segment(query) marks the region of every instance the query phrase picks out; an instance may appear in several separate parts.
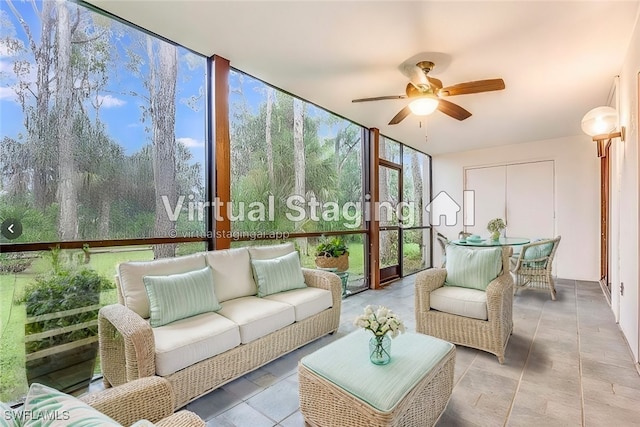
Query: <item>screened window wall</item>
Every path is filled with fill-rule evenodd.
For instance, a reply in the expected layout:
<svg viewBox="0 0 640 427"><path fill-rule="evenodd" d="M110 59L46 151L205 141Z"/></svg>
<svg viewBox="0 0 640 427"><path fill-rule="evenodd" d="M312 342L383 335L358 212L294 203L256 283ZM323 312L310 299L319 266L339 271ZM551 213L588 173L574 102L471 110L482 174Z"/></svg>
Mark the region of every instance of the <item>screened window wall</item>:
<svg viewBox="0 0 640 427"><path fill-rule="evenodd" d="M41 382L69 391L86 384L79 372L97 372L99 364L96 360L96 312L102 304L116 302L113 275L118 262L175 256L205 249L205 242L153 245L154 239L206 240L204 216L196 209L205 196L206 58L73 2L35 1L4 1L0 3L1 20L0 96L0 219L14 221L22 227L22 234L0 238L1 243L36 244L46 242L80 242L131 239L148 243L133 246L96 248L85 245L82 249L0 253L0 401L11 402L25 395L29 382ZM71 366L61 366L61 359L73 360ZM81 311L71 318L63 312Z"/></svg>
<svg viewBox="0 0 640 427"><path fill-rule="evenodd" d="M281 241L293 241L299 251L304 267L315 267L316 247L324 241L338 237L348 246L350 262L348 281L349 293L366 288L364 261L365 236L363 218L363 128L316 106L273 87L238 70L232 70L229 77L230 93L229 106L231 150L231 229L242 241L234 245L263 244L278 235ZM291 233L300 236L294 239L286 239ZM356 229L363 232L352 234Z"/></svg>

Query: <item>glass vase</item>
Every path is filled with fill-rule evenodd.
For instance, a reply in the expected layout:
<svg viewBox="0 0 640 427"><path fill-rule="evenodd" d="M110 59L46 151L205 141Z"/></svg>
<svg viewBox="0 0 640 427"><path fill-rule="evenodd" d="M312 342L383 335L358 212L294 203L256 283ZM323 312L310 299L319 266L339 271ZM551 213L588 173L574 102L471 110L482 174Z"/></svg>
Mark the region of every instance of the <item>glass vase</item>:
<svg viewBox="0 0 640 427"><path fill-rule="evenodd" d="M491 239L495 241L500 239L500 231L493 231L491 235Z"/></svg>
<svg viewBox="0 0 640 427"><path fill-rule="evenodd" d="M391 357L390 353L391 349L391 340L387 334L380 336L375 336L370 339L369 344L370 361L377 365L386 365L391 361Z"/></svg>

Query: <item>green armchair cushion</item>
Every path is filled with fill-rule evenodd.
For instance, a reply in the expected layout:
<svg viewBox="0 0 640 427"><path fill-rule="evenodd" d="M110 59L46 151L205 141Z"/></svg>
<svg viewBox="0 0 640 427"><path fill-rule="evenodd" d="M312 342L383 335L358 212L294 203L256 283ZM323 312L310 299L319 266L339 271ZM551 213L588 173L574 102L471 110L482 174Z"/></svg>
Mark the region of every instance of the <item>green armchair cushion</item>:
<svg viewBox="0 0 640 427"><path fill-rule="evenodd" d="M533 268L542 268L546 267L546 261L526 261L529 260L534 260L544 258L549 256L553 248L553 242L550 242L538 245L532 246L527 248L523 256L523 263L526 267Z"/></svg>
<svg viewBox="0 0 640 427"><path fill-rule="evenodd" d="M500 247L483 249L476 249L452 245L448 245L446 251L447 264L446 268L447 272L447 276L445 282L445 286L455 286L481 290L486 290L488 284L498 276L502 269L502 250Z"/></svg>

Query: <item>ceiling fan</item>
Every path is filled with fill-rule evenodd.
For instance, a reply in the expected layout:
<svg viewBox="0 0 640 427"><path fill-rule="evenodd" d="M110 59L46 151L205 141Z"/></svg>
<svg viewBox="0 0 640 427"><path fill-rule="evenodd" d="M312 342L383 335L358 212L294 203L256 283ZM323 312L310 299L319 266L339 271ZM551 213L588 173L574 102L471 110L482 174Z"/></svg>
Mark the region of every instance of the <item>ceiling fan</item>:
<svg viewBox="0 0 640 427"><path fill-rule="evenodd" d="M399 123L412 113L418 115L429 115L437 109L453 118L461 121L466 119L472 115L469 111L443 98L450 96L478 93L506 89L503 79L493 79L472 81L444 87L441 80L429 76L428 73L434 68L434 63L430 61L421 61L416 64L417 73L412 73L413 77L406 87L405 94L355 99L351 102L363 102L396 99L411 99L412 101L394 116L388 125L394 125Z"/></svg>

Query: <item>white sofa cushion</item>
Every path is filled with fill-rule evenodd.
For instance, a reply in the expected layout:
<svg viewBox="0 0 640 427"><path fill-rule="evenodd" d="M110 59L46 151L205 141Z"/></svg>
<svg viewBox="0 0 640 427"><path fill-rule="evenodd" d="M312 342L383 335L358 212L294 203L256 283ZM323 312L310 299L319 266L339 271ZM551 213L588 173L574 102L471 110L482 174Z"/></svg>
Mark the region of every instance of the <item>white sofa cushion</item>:
<svg viewBox="0 0 640 427"><path fill-rule="evenodd" d="M150 317L150 304L144 284L143 277L149 275L154 275L159 276L183 273L195 270L203 269L207 266L203 252L192 255L148 261L143 261L127 262L119 264L117 268L120 286L125 305L140 316L145 319Z"/></svg>
<svg viewBox="0 0 640 427"><path fill-rule="evenodd" d="M260 260L271 259L283 256L295 251L295 247L293 243L287 243L283 244L274 245L256 246L252 246L248 247L248 249L251 259L256 260Z"/></svg>
<svg viewBox="0 0 640 427"><path fill-rule="evenodd" d="M487 307L486 292L480 290L461 287L449 286L444 286L435 290L430 293L430 307L436 310L452 314L483 320L488 320Z"/></svg>
<svg viewBox="0 0 640 427"><path fill-rule="evenodd" d="M300 321L312 316L328 308L332 307L332 295L330 291L317 288L307 287L309 288L297 289L278 293L266 296L265 299L281 302L292 305L295 312L295 321Z"/></svg>
<svg viewBox="0 0 640 427"><path fill-rule="evenodd" d="M184 368L233 348L240 344L240 335L238 325L217 313L209 312L176 321L160 327L152 328L155 342L156 374L160 376L166 376Z"/></svg>
<svg viewBox="0 0 640 427"><path fill-rule="evenodd" d="M212 268L214 284L215 294L219 302L223 302L229 300L242 297L256 295L257 291L257 287L253 278L249 253L247 248L234 248L236 249L219 250L206 252L206 262Z"/></svg>
<svg viewBox="0 0 640 427"><path fill-rule="evenodd" d="M292 305L268 299L249 296L226 301L222 303L222 308L217 312L235 323L239 326L240 332L241 342L245 344L291 324L295 322L295 311Z"/></svg>

